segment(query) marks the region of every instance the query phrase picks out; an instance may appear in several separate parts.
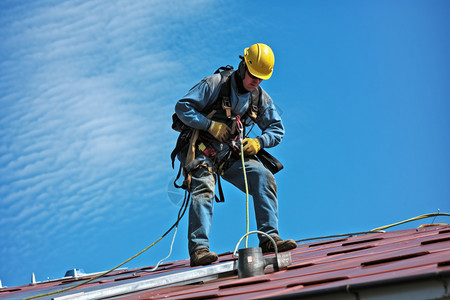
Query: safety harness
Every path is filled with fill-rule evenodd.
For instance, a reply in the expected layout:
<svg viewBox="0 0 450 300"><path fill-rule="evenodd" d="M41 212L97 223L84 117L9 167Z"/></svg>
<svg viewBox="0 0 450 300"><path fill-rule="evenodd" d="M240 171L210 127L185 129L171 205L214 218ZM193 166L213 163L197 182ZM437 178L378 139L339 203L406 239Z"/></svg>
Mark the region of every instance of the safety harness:
<svg viewBox="0 0 450 300"><path fill-rule="evenodd" d="M239 145L238 135L245 136L245 127L253 126L258 116L259 107L261 102L261 96L262 92L259 86L251 92L249 103L249 108L243 116L235 116L232 112L231 102L230 98L232 89L231 85L231 81L234 70L232 66L228 65L215 70L215 74L220 73L221 77L221 87L217 98L210 107L207 107L204 112L207 118L227 124L231 129L231 133L234 138L229 146L230 150L223 156L219 157L217 146L221 147L225 144L220 144L208 133L185 125L174 113L172 117L173 121L172 128L180 133L175 147L171 154L172 164L173 169L176 156L188 146L185 166L181 165L174 183L175 187L190 190L191 173L200 166L206 167L211 174L215 175L218 183L219 197L215 196L217 202L224 202L223 192L220 180L220 177L232 163L239 159ZM263 149L255 156L274 174L283 168L281 163ZM211 159L217 167L217 175L214 171L206 162L197 160L196 157L200 152ZM180 176L182 169L185 179L181 186L176 183Z"/></svg>

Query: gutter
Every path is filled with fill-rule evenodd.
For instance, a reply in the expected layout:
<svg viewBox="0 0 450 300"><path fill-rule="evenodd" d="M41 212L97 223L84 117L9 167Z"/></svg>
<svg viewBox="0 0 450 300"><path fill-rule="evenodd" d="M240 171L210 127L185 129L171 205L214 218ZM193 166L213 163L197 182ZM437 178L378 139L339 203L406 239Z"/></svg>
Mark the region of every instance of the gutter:
<svg viewBox="0 0 450 300"><path fill-rule="evenodd" d="M404 300L419 299L450 299L450 270L446 270L441 272L436 272L414 275L403 277L386 279L375 281L345 285L310 291L296 291L281 295L267 297L258 299L272 300L279 299L333 299L346 300L383 299Z"/></svg>

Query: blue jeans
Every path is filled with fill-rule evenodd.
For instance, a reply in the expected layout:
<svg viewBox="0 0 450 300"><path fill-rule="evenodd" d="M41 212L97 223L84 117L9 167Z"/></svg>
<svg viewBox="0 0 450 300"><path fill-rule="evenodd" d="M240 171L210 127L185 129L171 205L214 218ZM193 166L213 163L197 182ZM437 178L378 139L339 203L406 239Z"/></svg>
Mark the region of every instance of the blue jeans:
<svg viewBox="0 0 450 300"><path fill-rule="evenodd" d="M191 187L191 201L189 213L188 238L188 243L189 253L191 254L196 250L202 248L209 248L209 235L212 223L215 186L215 175L210 173L207 167L201 166L192 172ZM276 182L273 174L258 161L251 158L246 158L245 163L249 192L249 194L253 197L257 230L261 231L274 236L278 236L278 206ZM242 164L241 160L238 160L227 169L222 178L231 183L245 193L245 187ZM211 161L206 156L198 157L211 165ZM267 237L259 236L260 242L266 241Z"/></svg>

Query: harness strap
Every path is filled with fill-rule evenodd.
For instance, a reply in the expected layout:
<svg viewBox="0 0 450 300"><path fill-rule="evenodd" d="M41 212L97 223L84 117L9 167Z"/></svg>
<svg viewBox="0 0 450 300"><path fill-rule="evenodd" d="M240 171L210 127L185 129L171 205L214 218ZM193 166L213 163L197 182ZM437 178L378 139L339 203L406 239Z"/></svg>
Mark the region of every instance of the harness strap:
<svg viewBox="0 0 450 300"><path fill-rule="evenodd" d="M208 164L197 159L194 159L190 164L185 167L185 172L182 173L185 174L185 179L183 183L180 187L185 188L185 187L189 189L190 187L191 182L192 178L192 172L197 169L201 167L203 167L207 168L210 174L214 176L218 184L219 198L215 193L215 201L218 202L224 202L225 200L222 186L220 177L219 175L214 173L212 167L208 165ZM181 169L181 164L180 166L180 171ZM177 185L174 186L178 187Z"/></svg>
<svg viewBox="0 0 450 300"><path fill-rule="evenodd" d="M195 158L196 147L197 138L198 140L199 131L198 129L194 129L191 137L187 154L185 164L185 169Z"/></svg>
<svg viewBox="0 0 450 300"><path fill-rule="evenodd" d="M222 108L225 110L227 118L231 118L232 111L231 102L229 97L223 96L222 101Z"/></svg>
<svg viewBox="0 0 450 300"><path fill-rule="evenodd" d="M220 175L217 174L216 176L217 176L218 187L219 195L219 199L216 194L215 197L216 202L225 202L224 194L223 191L221 182Z"/></svg>
<svg viewBox="0 0 450 300"><path fill-rule="evenodd" d="M184 184L180 185L177 184L177 182L181 175L182 169L183 169L181 163L176 177L174 181L174 186L177 188L184 188Z"/></svg>
<svg viewBox="0 0 450 300"><path fill-rule="evenodd" d="M194 129L190 140L189 147L185 163L185 167L186 167L195 159L196 145L197 140L199 135L199 131L198 129ZM211 119L211 118L216 112L216 110L212 110L206 117L206 118Z"/></svg>
<svg viewBox="0 0 450 300"><path fill-rule="evenodd" d="M176 157L186 144L186 141L191 131L192 130L186 130L182 132L181 132L178 137L175 148L174 149L171 154L172 166L173 170L175 166L175 161Z"/></svg>
<svg viewBox="0 0 450 300"><path fill-rule="evenodd" d="M188 151L186 158L185 165L186 172L185 177L186 178L183 184L184 185L186 186L188 190L190 189L191 179L191 173L194 168L190 166L195 160L196 144L199 134L199 130L197 129L193 129L192 135L190 141ZM214 110L208 114L207 117L209 120L216 112L216 110Z"/></svg>
<svg viewBox="0 0 450 300"><path fill-rule="evenodd" d="M218 99L222 98L221 99L221 108L225 110L226 116L229 120L232 116L232 107L230 98L231 94L231 80L230 80L233 73L232 69L227 71L221 72L221 76L222 84L221 88L219 92Z"/></svg>

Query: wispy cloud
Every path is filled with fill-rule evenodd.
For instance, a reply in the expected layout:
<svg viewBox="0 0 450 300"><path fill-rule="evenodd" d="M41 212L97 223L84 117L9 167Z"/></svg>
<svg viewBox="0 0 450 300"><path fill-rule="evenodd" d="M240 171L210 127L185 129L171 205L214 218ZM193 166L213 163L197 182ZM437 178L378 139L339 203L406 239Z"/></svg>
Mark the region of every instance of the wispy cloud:
<svg viewBox="0 0 450 300"><path fill-rule="evenodd" d="M181 95L172 89L178 85L170 75L182 67L183 59L172 54L169 45L173 43L164 30L179 17L202 7L201 3L192 2L182 11L164 1L67 1L6 7L2 15L10 15L3 22L1 49L0 76L1 102L0 123L0 238L0 278L11 271L14 256L19 260L34 255L40 255L42 262L49 258L44 249L49 243L64 244L67 236L84 236L106 219L108 224L128 222L127 217L146 211L147 217L155 213L151 206L162 205L160 197L166 197L167 174L170 169L168 154L173 145L175 136L170 127L170 116L175 99Z"/></svg>

